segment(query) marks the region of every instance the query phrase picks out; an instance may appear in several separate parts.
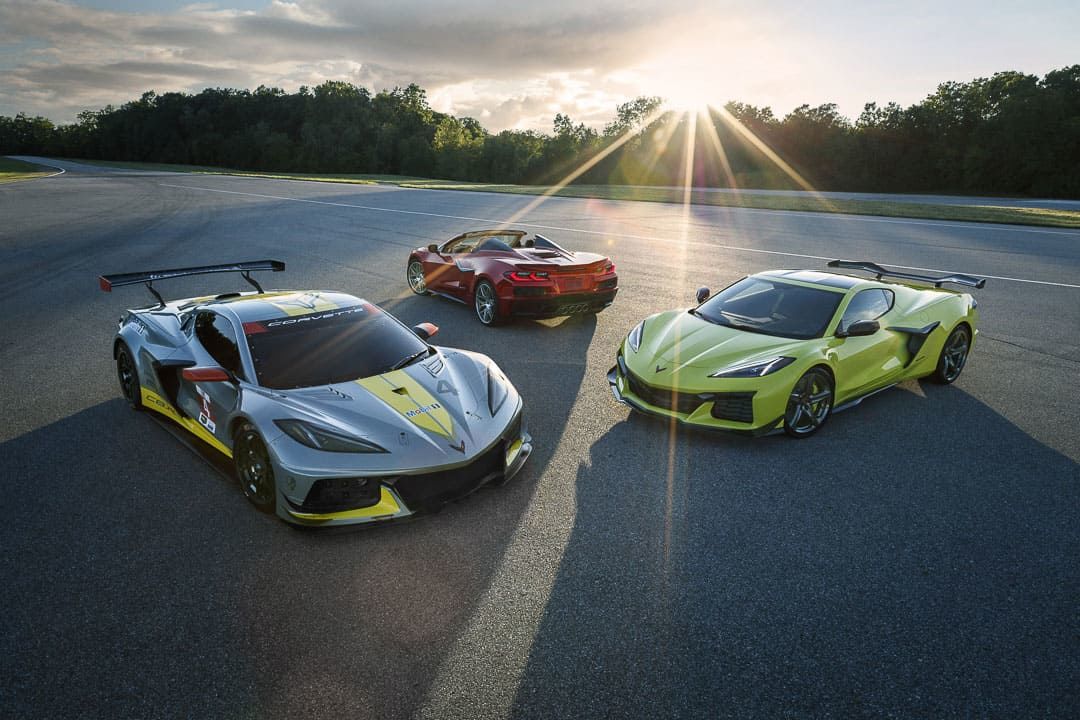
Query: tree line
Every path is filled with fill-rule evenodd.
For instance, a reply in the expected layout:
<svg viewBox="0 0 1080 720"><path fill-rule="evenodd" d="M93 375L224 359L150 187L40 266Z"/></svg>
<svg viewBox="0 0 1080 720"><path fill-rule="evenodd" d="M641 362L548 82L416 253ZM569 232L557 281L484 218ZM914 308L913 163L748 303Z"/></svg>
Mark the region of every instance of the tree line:
<svg viewBox="0 0 1080 720"><path fill-rule="evenodd" d="M514 130L490 133L474 118L458 118L431 109L424 90L415 84L376 93L340 80L290 93L262 86L253 91L213 88L195 94L147 92L122 106L82 112L75 123L56 125L44 117L0 116L0 154L29 154L76 158L191 164L264 171L389 174L497 183L554 183L574 173L574 182L592 184L682 185L688 180L698 187L800 188L793 174L819 190L974 193L1080 198L1080 64L1036 76L1013 71L965 82L945 82L923 101L908 106L869 103L854 122L840 114L835 104L800 106L780 119L768 108L733 102L695 114L663 110L661 98L640 97L616 107L613 121L598 131L558 113L550 133Z"/></svg>

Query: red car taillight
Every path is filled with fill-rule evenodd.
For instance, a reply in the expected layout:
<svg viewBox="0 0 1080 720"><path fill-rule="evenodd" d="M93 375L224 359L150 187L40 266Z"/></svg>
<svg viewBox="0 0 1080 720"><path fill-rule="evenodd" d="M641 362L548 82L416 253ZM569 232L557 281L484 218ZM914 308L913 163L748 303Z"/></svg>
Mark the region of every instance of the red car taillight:
<svg viewBox="0 0 1080 720"><path fill-rule="evenodd" d="M538 282L548 280L549 274L546 272L520 271L510 271L503 274L506 278L514 282Z"/></svg>

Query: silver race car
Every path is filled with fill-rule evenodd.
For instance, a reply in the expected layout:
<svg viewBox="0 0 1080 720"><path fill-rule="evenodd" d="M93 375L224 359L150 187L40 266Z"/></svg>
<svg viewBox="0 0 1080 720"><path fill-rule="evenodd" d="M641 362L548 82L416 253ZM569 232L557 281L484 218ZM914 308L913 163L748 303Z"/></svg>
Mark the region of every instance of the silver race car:
<svg viewBox="0 0 1080 720"><path fill-rule="evenodd" d="M260 510L302 525L340 525L389 520L436 508L485 484L503 482L516 474L532 451L531 438L525 430L521 397L493 361L481 354L429 345L438 328L426 322L411 329L377 306L345 293L313 291L264 291L251 276L251 271L283 271L284 262L266 261L101 276L101 289L145 283L158 304L125 312L112 348L124 397L134 409L152 409L232 461L245 496ZM239 271L255 290L164 302L152 283L183 276Z"/></svg>

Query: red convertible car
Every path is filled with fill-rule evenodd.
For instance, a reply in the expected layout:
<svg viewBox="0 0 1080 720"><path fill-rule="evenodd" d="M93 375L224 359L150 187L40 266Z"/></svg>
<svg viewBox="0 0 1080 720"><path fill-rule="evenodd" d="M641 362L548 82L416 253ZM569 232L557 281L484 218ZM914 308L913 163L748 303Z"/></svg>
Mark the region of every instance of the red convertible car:
<svg viewBox="0 0 1080 720"><path fill-rule="evenodd" d="M568 251L541 235L526 238L527 232L518 230L484 230L463 233L440 245L432 244L411 252L407 266L407 278L410 288L417 294L435 294L473 306L479 321L485 325L495 325L514 317L544 318L599 312L612 303L618 290L614 264L606 257L597 254Z"/></svg>

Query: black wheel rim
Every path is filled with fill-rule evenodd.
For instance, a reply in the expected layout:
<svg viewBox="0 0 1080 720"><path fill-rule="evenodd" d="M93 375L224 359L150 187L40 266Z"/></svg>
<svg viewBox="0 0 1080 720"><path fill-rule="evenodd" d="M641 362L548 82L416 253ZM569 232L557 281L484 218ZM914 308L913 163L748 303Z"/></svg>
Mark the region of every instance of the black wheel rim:
<svg viewBox="0 0 1080 720"><path fill-rule="evenodd" d="M239 476L245 495L260 506L267 505L272 501L275 490L273 472L265 446L258 434L250 430L245 430L239 435L234 452L234 458Z"/></svg>
<svg viewBox="0 0 1080 720"><path fill-rule="evenodd" d="M475 299L475 306L478 317L482 323L486 325L491 323L494 317L496 300L494 291L490 285L486 282L481 284L476 288Z"/></svg>
<svg viewBox="0 0 1080 720"><path fill-rule="evenodd" d="M422 264L415 261L408 266L407 273L408 282L412 290L416 293L421 294L426 292L426 284Z"/></svg>
<svg viewBox="0 0 1080 720"><path fill-rule="evenodd" d="M785 419L786 426L797 434L807 434L813 432L823 424L831 409L833 398L832 384L824 373L810 372L805 375L796 383L790 396Z"/></svg>
<svg viewBox="0 0 1080 720"><path fill-rule="evenodd" d="M121 351L118 356L117 361L117 369L118 377L124 397L130 402L134 403L138 395L138 384L137 375L134 366L130 357L126 351Z"/></svg>
<svg viewBox="0 0 1080 720"><path fill-rule="evenodd" d="M969 341L967 331L958 328L949 338L942 352L943 368L943 375L946 381L951 382L959 376L965 364L969 349Z"/></svg>

